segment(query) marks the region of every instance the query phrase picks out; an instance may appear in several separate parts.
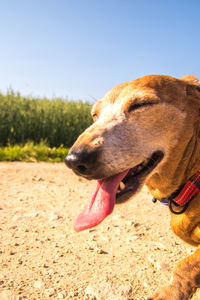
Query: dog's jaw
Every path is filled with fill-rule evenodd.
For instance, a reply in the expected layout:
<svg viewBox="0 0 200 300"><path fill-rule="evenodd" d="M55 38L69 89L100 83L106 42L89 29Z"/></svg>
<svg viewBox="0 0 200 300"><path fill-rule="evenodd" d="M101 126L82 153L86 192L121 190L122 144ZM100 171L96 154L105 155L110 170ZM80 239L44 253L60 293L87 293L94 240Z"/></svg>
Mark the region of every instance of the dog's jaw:
<svg viewBox="0 0 200 300"><path fill-rule="evenodd" d="M142 186L148 174L152 172L156 167L162 159L164 155L162 151L157 151L148 159L147 159L142 163L132 168L110 177L99 180L96 181L95 187L92 193L91 197L88 202L82 213L77 217L74 227L76 231L81 231L95 226L102 222L113 210L117 197L118 201L124 201L137 192ZM120 191L121 184L123 184L123 189L124 190Z"/></svg>

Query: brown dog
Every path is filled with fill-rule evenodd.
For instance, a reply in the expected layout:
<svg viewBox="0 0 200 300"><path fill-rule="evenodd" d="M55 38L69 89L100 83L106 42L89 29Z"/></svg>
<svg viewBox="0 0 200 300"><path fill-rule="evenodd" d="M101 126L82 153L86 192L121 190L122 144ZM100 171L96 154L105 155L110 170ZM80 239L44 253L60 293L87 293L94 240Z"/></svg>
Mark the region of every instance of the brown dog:
<svg viewBox="0 0 200 300"><path fill-rule="evenodd" d="M116 200L124 201L139 191L142 185L146 184L149 190L154 197L162 201L164 197L171 207L171 228L181 239L190 244L196 246L200 246L200 197L198 193L198 180L200 165L200 84L195 76L186 76L180 79L176 79L168 76L151 75L118 85L109 92L93 106L92 113L95 122L79 137L66 158L66 164L78 174L88 179L97 179L97 183L89 203L76 221L75 230L79 231L99 224L106 216L112 212ZM198 249L195 253L178 264L173 275L173 279L168 287L164 288L151 299L168 299L172 300L189 299L200 285L200 250ZM169 199L178 197L182 192L183 196L189 190L183 190L183 186L194 174L198 174L192 184L197 190L191 199L186 199L179 205ZM185 205L186 200L190 200L189 204Z"/></svg>

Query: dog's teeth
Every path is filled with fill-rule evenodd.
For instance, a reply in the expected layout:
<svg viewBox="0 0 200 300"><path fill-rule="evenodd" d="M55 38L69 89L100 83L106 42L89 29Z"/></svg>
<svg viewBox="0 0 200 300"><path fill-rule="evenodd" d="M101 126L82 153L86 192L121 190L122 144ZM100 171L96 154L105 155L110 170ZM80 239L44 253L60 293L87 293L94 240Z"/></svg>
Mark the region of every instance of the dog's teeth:
<svg viewBox="0 0 200 300"><path fill-rule="evenodd" d="M143 161L143 165L147 166L146 165L148 164L149 160L148 158Z"/></svg>
<svg viewBox="0 0 200 300"><path fill-rule="evenodd" d="M143 167L142 166L138 166L137 171L137 172L141 171Z"/></svg>
<svg viewBox="0 0 200 300"><path fill-rule="evenodd" d="M121 181L119 185L120 189L120 190L124 190L125 188L125 184Z"/></svg>

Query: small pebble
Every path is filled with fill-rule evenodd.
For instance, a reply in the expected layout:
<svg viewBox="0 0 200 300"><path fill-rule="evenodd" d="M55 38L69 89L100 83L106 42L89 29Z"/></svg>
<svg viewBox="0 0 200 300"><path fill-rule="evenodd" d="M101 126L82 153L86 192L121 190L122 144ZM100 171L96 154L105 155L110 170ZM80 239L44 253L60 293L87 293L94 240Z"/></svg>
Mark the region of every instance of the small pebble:
<svg viewBox="0 0 200 300"><path fill-rule="evenodd" d="M50 276L54 274L54 272L51 268L48 272L48 273Z"/></svg>
<svg viewBox="0 0 200 300"><path fill-rule="evenodd" d="M23 260L22 259L18 259L18 263L21 264L23 264Z"/></svg>
<svg viewBox="0 0 200 300"><path fill-rule="evenodd" d="M43 286L44 285L43 282L39 281L35 281L33 286L35 287L33 288L41 289Z"/></svg>
<svg viewBox="0 0 200 300"><path fill-rule="evenodd" d="M105 251L102 249L97 249L99 248L95 249L98 254L107 254L109 253Z"/></svg>
<svg viewBox="0 0 200 300"><path fill-rule="evenodd" d="M49 297L53 296L55 292L55 289L53 288L49 288L51 289L46 289L45 291L45 295Z"/></svg>
<svg viewBox="0 0 200 300"><path fill-rule="evenodd" d="M66 292L59 292L58 294L58 298L60 299L64 299L62 298L66 297Z"/></svg>
<svg viewBox="0 0 200 300"><path fill-rule="evenodd" d="M51 221L54 221L59 219L61 217L58 215L53 213L51 214L50 214L48 218L50 222Z"/></svg>

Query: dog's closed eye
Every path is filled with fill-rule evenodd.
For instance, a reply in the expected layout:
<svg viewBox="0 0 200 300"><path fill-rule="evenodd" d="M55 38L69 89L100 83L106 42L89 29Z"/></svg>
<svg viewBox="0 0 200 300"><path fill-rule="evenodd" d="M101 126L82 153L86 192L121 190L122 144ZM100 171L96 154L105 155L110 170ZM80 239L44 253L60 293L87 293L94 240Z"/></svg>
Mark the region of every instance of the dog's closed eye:
<svg viewBox="0 0 200 300"><path fill-rule="evenodd" d="M130 112L137 109L141 108L145 106L151 106L155 104L158 104L158 102L149 101L149 102L132 103L129 107L128 110L128 112Z"/></svg>
<svg viewBox="0 0 200 300"><path fill-rule="evenodd" d="M93 113L92 116L94 122L96 122L98 118L98 115L95 113Z"/></svg>

